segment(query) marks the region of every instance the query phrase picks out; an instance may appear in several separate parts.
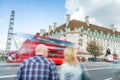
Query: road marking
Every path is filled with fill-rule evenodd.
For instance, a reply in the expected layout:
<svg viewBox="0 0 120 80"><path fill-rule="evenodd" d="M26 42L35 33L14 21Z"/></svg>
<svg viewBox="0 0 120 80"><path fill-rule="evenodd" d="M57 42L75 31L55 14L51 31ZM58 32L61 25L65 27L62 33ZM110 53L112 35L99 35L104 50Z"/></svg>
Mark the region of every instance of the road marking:
<svg viewBox="0 0 120 80"><path fill-rule="evenodd" d="M112 80L114 78L106 78L108 79L104 79L107 80Z"/></svg>
<svg viewBox="0 0 120 80"><path fill-rule="evenodd" d="M115 68L113 67L103 67L105 68L100 68L88 69L84 69L87 70L97 70L108 69Z"/></svg>
<svg viewBox="0 0 120 80"><path fill-rule="evenodd" d="M6 67L6 71L7 70L11 69L11 67Z"/></svg>
<svg viewBox="0 0 120 80"><path fill-rule="evenodd" d="M16 77L16 75L10 75L6 76L0 76L0 78L5 78Z"/></svg>

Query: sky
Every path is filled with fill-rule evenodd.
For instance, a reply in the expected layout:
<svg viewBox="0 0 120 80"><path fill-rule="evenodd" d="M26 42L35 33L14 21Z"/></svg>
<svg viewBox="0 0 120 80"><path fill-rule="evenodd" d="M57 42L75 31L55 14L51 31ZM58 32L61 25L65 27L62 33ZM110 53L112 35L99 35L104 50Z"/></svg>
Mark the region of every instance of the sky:
<svg viewBox="0 0 120 80"><path fill-rule="evenodd" d="M120 31L120 27L119 29L120 23L120 0L0 0L0 50L4 50L6 46L7 32L8 32L9 22L10 18L11 10L15 10L15 15L14 28L14 32L17 33L19 32L26 33L34 34L40 31L40 29L45 29L47 32L49 24L50 25L53 26L53 23L56 22L58 26L59 26L65 23L66 21L65 16L66 14L70 14L71 16L71 20L74 19L80 20L83 21L85 16L89 16L90 23L108 28L110 28L109 26L113 23L117 31Z"/></svg>

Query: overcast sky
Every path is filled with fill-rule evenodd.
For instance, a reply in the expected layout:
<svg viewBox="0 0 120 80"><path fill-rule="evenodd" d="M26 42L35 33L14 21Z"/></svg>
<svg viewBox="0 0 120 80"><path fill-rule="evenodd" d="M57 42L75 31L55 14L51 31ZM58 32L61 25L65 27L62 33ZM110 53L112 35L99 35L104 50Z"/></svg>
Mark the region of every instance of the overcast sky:
<svg viewBox="0 0 120 80"><path fill-rule="evenodd" d="M83 21L85 16L89 16L90 20L90 23L97 25L98 25L109 28L109 27L112 23L118 31L120 31L120 27L119 29L120 23L120 0L0 0L0 45L0 49L5 49L7 36L8 29L9 25L9 21L11 10L15 10L15 17L14 28L14 32L20 32L34 34L40 30L41 28L47 30L49 25L53 25L54 22L57 22L58 26L64 24L65 22L65 16L66 14L70 14L71 15L71 19L75 19Z"/></svg>
<svg viewBox="0 0 120 80"><path fill-rule="evenodd" d="M73 18L84 21L84 17L87 16L89 16L90 20L90 22L94 24L101 25L104 27L110 28L108 27L112 24L114 24L114 25L116 29L116 30L120 31L120 27L119 29L120 23L120 0L66 0L66 3L65 8L67 9L67 13L72 14L72 18Z"/></svg>

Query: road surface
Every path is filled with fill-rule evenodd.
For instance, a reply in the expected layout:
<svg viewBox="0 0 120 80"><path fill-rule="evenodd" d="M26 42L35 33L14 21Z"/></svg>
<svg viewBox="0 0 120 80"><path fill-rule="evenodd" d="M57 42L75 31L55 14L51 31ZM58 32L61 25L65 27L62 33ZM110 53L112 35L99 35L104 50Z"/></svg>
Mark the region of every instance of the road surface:
<svg viewBox="0 0 120 80"><path fill-rule="evenodd" d="M81 63L86 67L86 69L89 73L92 80L120 80L120 65L115 64L111 63L103 62L83 62L85 63ZM0 63L0 80L14 80L15 77L19 66L18 64L12 64ZM59 74L59 65L57 66L58 72Z"/></svg>

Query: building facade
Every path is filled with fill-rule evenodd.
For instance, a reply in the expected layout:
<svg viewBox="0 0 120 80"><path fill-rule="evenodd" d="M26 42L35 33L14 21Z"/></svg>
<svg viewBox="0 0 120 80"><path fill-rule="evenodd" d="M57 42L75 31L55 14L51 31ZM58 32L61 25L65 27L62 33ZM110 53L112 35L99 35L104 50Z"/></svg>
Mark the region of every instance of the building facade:
<svg viewBox="0 0 120 80"><path fill-rule="evenodd" d="M53 25L53 29L52 26L49 26L49 29L47 33L46 33L42 35L47 36L52 38L56 38L58 39L70 41L75 43L78 44L80 51L84 53L87 53L86 49L87 47L87 42L94 40L95 41L103 48L103 53L105 54L107 49L109 48L110 49L112 54L116 53L116 54L120 55L120 48L119 50L120 46L120 32L116 31L113 24L111 25L111 29L107 28L106 28L92 24L89 23L89 17L87 16L85 17L85 21L83 22L84 21L74 20L70 20L70 16L68 13L66 16L66 23L60 26L56 26L58 25L55 23ZM41 30L40 33L42 32Z"/></svg>

